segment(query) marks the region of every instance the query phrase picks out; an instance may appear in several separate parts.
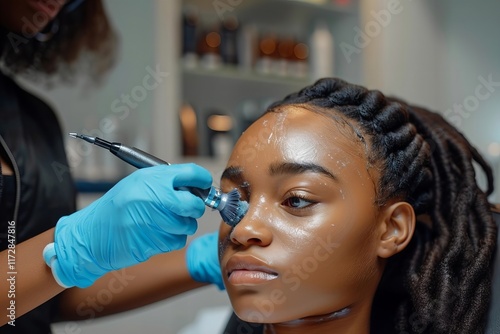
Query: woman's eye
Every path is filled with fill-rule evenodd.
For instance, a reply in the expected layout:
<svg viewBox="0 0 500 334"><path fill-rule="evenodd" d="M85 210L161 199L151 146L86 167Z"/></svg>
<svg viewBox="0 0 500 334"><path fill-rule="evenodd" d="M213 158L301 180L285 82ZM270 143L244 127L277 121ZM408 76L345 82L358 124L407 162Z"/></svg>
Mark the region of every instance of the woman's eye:
<svg viewBox="0 0 500 334"><path fill-rule="evenodd" d="M298 196L292 196L288 198L281 204L283 205L298 209L304 208L314 204L314 202Z"/></svg>

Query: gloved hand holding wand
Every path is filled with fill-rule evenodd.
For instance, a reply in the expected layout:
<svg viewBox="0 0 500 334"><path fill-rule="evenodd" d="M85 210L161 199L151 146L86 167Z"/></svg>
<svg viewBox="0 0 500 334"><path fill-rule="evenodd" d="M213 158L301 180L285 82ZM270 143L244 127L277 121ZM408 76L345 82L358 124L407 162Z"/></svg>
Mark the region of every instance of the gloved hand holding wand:
<svg viewBox="0 0 500 334"><path fill-rule="evenodd" d="M48 245L44 251L44 257L47 264L51 266L54 277L61 286L68 287L76 286L83 288L92 285L94 281L108 272L131 266L144 261L157 254L185 247L187 235L195 233L197 226L196 219L203 215L205 208L203 200L186 190L176 190L180 187L194 187L207 190L213 182L209 171L195 164L180 164L178 165L161 165L138 170L123 179L100 198L87 207L59 220L55 228L54 243Z"/></svg>

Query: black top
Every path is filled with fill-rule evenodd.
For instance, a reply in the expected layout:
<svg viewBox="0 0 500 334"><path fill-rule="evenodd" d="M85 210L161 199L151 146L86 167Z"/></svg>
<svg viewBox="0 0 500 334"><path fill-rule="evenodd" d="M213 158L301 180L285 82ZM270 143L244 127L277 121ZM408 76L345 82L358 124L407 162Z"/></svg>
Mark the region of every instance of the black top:
<svg viewBox="0 0 500 334"><path fill-rule="evenodd" d="M59 123L51 108L39 99L20 88L14 81L0 73L0 156L13 167L15 173L10 189L3 189L3 185L7 185L10 181L4 176L0 175L0 208L10 208L9 212L2 211L0 225L0 250L6 249L8 242L8 221L15 221L15 240L18 244L55 226L59 218L75 211L75 203L76 193L66 157ZM50 323L54 320L57 313L57 298L55 298L15 320L15 327L8 325L0 326L0 333L50 333ZM32 254L32 256L41 258L43 254ZM17 264L24 259L16 258ZM16 275L25 275L30 274L25 272Z"/></svg>
<svg viewBox="0 0 500 334"><path fill-rule="evenodd" d="M2 192L2 197L0 200L0 222L5 223L3 222L8 222L13 219L14 214L15 202L15 196L16 190L15 177L12 175L2 175L2 184L0 184L0 188ZM2 241L2 249L5 248Z"/></svg>

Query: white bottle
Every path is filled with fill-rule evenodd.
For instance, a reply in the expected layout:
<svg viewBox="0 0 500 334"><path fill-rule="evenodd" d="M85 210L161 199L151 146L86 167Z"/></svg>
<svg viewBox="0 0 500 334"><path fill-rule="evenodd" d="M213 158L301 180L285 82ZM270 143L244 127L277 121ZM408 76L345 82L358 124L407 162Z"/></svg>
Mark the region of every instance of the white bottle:
<svg viewBox="0 0 500 334"><path fill-rule="evenodd" d="M315 81L315 80L326 77L332 77L334 74L334 64L335 60L334 55L334 39L326 22L321 21L316 24L310 40L310 71L311 79Z"/></svg>

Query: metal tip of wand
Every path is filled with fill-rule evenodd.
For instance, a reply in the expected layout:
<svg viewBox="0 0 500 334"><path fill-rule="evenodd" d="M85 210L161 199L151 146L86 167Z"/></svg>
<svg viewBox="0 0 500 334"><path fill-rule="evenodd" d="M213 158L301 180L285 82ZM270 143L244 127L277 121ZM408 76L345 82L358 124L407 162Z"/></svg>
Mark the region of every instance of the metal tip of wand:
<svg viewBox="0 0 500 334"><path fill-rule="evenodd" d="M69 135L73 138L78 138L90 143L93 143L93 145L96 141L96 137L93 137L81 134L75 133L71 132L73 133L69 133Z"/></svg>

